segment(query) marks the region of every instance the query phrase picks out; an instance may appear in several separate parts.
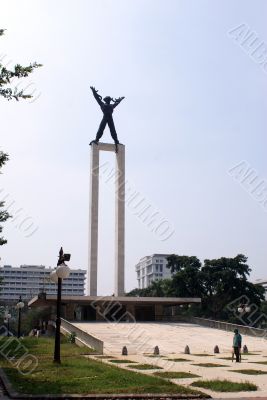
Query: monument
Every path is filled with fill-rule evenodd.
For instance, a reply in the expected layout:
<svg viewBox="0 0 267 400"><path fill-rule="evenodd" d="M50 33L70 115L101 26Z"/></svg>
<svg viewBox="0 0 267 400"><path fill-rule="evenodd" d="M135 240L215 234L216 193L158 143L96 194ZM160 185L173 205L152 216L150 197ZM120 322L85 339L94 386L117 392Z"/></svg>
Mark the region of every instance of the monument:
<svg viewBox="0 0 267 400"><path fill-rule="evenodd" d="M118 322L125 321L129 322L142 321L161 321L172 320L175 307L187 304L201 304L201 298L146 297L125 296L124 287L125 243L125 146L119 142L112 115L115 107L125 98L123 97L114 100L109 96L102 99L95 88L91 87L93 94L103 113L103 117L95 138L90 144L90 154L91 158L90 169L89 225L88 296L63 296L63 318L70 321L99 321ZM116 165L115 172L115 282L113 296L97 296L98 250L99 182L99 161L101 151L114 152ZM51 313L51 319L53 319L53 312L57 299L56 295L46 295L45 299L37 296L30 301L29 305L34 307L45 306L50 307ZM98 142L104 133L107 124L115 144ZM75 330L75 325L69 326L70 331ZM65 324L71 324L67 320Z"/></svg>
<svg viewBox="0 0 267 400"><path fill-rule="evenodd" d="M94 87L91 87L94 97L100 106L103 113L103 117L96 135L95 140L91 141L90 187L89 196L89 252L88 275L88 294L91 296L97 296L98 249L98 221L99 199L99 159L101 151L110 151L115 153L116 170L115 189L115 275L114 296L124 296L124 276L125 254L125 146L119 143L112 115L114 109L125 97L121 97L114 100L109 96L102 98ZM103 134L107 124L115 145L106 143L100 143L99 141Z"/></svg>

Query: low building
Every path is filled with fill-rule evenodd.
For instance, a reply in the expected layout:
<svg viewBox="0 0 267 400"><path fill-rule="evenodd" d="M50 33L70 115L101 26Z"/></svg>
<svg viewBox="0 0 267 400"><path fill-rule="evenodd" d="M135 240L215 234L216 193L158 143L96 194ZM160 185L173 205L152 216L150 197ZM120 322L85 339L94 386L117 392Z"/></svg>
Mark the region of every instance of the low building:
<svg viewBox="0 0 267 400"><path fill-rule="evenodd" d="M0 292L0 299L1 303L14 302L18 301L19 297L21 296L23 300L29 300L40 293L44 292L50 295L56 295L57 291L57 285L50 281L50 274L53 269L51 267L47 268L42 265L22 265L19 267L13 267L9 265L5 265L0 268L1 289ZM62 287L62 294L66 296L83 296L85 289L86 270L78 269L72 269L68 278L63 280Z"/></svg>
<svg viewBox="0 0 267 400"><path fill-rule="evenodd" d="M141 289L147 288L152 282L157 280L171 278L171 273L169 268L167 268L167 258L170 254L152 254L154 255L142 257L135 267L137 274L138 288Z"/></svg>
<svg viewBox="0 0 267 400"><path fill-rule="evenodd" d="M71 297L62 295L62 305L61 310L63 319L70 321L98 321L115 322L156 321L169 321L176 320L176 307L194 304L201 304L201 298L153 297L140 297L90 296L82 296L84 297L74 296ZM35 297L29 301L28 305L32 307L41 308L46 308L50 309L51 320L54 320L56 315L56 303L57 297L54 295L46 295L45 298L39 297Z"/></svg>

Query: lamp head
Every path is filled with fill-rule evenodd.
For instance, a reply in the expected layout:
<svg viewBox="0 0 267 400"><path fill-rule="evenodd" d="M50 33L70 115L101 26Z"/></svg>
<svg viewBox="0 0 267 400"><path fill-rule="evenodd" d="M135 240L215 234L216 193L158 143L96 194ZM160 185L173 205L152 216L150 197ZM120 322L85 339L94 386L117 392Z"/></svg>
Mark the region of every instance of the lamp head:
<svg viewBox="0 0 267 400"><path fill-rule="evenodd" d="M56 270L53 270L50 274L50 279L53 283L57 283L58 281L58 276Z"/></svg>
<svg viewBox="0 0 267 400"><path fill-rule="evenodd" d="M70 268L64 263L63 263L59 265L56 270L56 275L57 273L58 278L65 279L69 277L70 272Z"/></svg>
<svg viewBox="0 0 267 400"><path fill-rule="evenodd" d="M22 309L24 306L24 302L20 301L19 301L16 306L18 309Z"/></svg>

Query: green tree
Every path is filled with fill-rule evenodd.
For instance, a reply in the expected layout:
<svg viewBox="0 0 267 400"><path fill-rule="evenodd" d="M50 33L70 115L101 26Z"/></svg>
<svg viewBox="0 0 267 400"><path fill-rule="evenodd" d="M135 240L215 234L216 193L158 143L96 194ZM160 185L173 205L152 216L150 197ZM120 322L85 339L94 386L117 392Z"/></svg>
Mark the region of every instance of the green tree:
<svg viewBox="0 0 267 400"><path fill-rule="evenodd" d="M171 296L171 290L172 280L170 279L165 279L161 280L156 280L152 282L151 283L149 287L145 289L146 291L146 296L157 297L166 297Z"/></svg>
<svg viewBox="0 0 267 400"><path fill-rule="evenodd" d="M16 64L12 70L9 70L0 63L0 96L4 97L5 99L10 100L14 99L18 101L20 98L27 99L31 98L32 96L28 94L25 94L23 90L18 91L16 87L13 89L10 87L12 80L16 78L18 79L28 77L33 71L35 69L42 66L42 65L35 62L23 68L20 64ZM4 35L4 29L0 29L0 36Z"/></svg>
<svg viewBox="0 0 267 400"><path fill-rule="evenodd" d="M170 294L171 287L172 281L171 279L162 279L160 280L156 280L152 282L151 283L147 288L141 289L136 288L126 294L126 296L139 297L168 297Z"/></svg>
<svg viewBox="0 0 267 400"><path fill-rule="evenodd" d="M130 291L131 292L126 293L126 296L131 297L140 297L144 294L142 294L142 289L136 288Z"/></svg>
<svg viewBox="0 0 267 400"><path fill-rule="evenodd" d="M241 254L233 258L205 259L203 266L197 257L193 256L183 256L172 254L167 259L168 262L167 267L171 269L172 275L171 279L155 281L146 289L136 289L129 293L129 295L141 296L164 297L200 297L202 301L201 307L197 306L185 307L183 313L233 322L241 323L241 320L237 310L239 298L244 298L249 299L249 303L253 304L253 308L258 310L253 317L255 322L262 312L264 297L264 288L259 285L255 285L248 280L251 270L247 262L247 257ZM242 323L250 323L249 315L242 315ZM236 302L234 309L229 304Z"/></svg>
<svg viewBox="0 0 267 400"><path fill-rule="evenodd" d="M205 260L201 272L200 280L201 280L203 292L203 310L214 318L223 317L228 319L231 317L231 313L227 307L231 302L240 297L245 296L249 299L250 303L255 304L259 309L264 298L264 290L263 288L248 281L251 269L247 263L247 257L241 254L240 254L233 258L227 258L223 257L219 259Z"/></svg>
<svg viewBox="0 0 267 400"><path fill-rule="evenodd" d="M43 65L35 63L28 65L30 66L23 67L18 64L14 66L13 70L7 70L0 62L0 96L1 96L8 100L16 99L17 101L21 98L24 99L28 99L32 97L31 95L25 94L23 90L18 91L16 87L13 90L10 86L12 80L16 78L18 79L27 77L34 69L42 66ZM0 200L0 223L4 222L11 217L7 211L3 210L4 202ZM0 150L0 170L8 159L8 155ZM2 237L0 237L0 246L8 242ZM0 29L0 37L4 34L5 29ZM0 234L3 229L2 225L0 225Z"/></svg>
<svg viewBox="0 0 267 400"><path fill-rule="evenodd" d="M202 315L208 317L226 319L238 319L237 315L232 312L228 306L232 302L241 297L245 297L260 310L261 303L264 299L264 290L259 286L255 285L248 280L251 270L247 262L247 257L239 253L236 257L233 258L205 259L203 266L197 257L172 255L167 258L168 262L167 266L173 272L171 289L167 295L174 295L178 297L201 297L202 301Z"/></svg>
<svg viewBox="0 0 267 400"><path fill-rule="evenodd" d="M0 201L0 222L1 224L6 221L7 219L11 217L10 215L7 211L3 210L4 205L4 201ZM8 155L7 154L0 151L0 169L1 169L8 159ZM0 237L0 245L3 245L8 242L2 237ZM1 234L3 229L2 225L0 225L0 232Z"/></svg>
<svg viewBox="0 0 267 400"><path fill-rule="evenodd" d="M200 269L201 265L201 263L199 259L195 256L181 256L174 254L171 255L166 258L168 263L166 267L170 269L172 273L177 272L179 272L188 268L193 268Z"/></svg>
<svg viewBox="0 0 267 400"><path fill-rule="evenodd" d="M200 280L201 263L199 259L195 256L183 256L172 254L167 259L167 268L169 268L173 274L171 284L169 288L169 295L177 297L201 297L202 293L202 283Z"/></svg>

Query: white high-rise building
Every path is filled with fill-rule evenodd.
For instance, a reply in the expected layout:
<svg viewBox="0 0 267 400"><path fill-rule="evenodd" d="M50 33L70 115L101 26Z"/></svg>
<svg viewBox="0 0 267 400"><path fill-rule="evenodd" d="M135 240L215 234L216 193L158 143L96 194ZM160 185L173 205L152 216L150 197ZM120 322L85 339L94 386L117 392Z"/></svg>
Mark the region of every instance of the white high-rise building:
<svg viewBox="0 0 267 400"><path fill-rule="evenodd" d="M166 268L167 262L167 258L170 254L152 254L154 255L142 257L135 267L137 273L138 287L140 289L147 288L153 281L157 280L170 278L171 274L170 269Z"/></svg>
<svg viewBox="0 0 267 400"><path fill-rule="evenodd" d="M50 272L53 270L51 267L47 268L42 265L22 265L19 267L13 267L9 265L5 265L0 268L0 277L1 281L0 300L2 302L10 302L18 301L19 297L21 296L23 300L29 300L41 292L52 295L57 293L57 285L49 280ZM62 281L62 295L84 296L84 291L85 280L86 274L86 270L78 269L71 269L70 276Z"/></svg>

